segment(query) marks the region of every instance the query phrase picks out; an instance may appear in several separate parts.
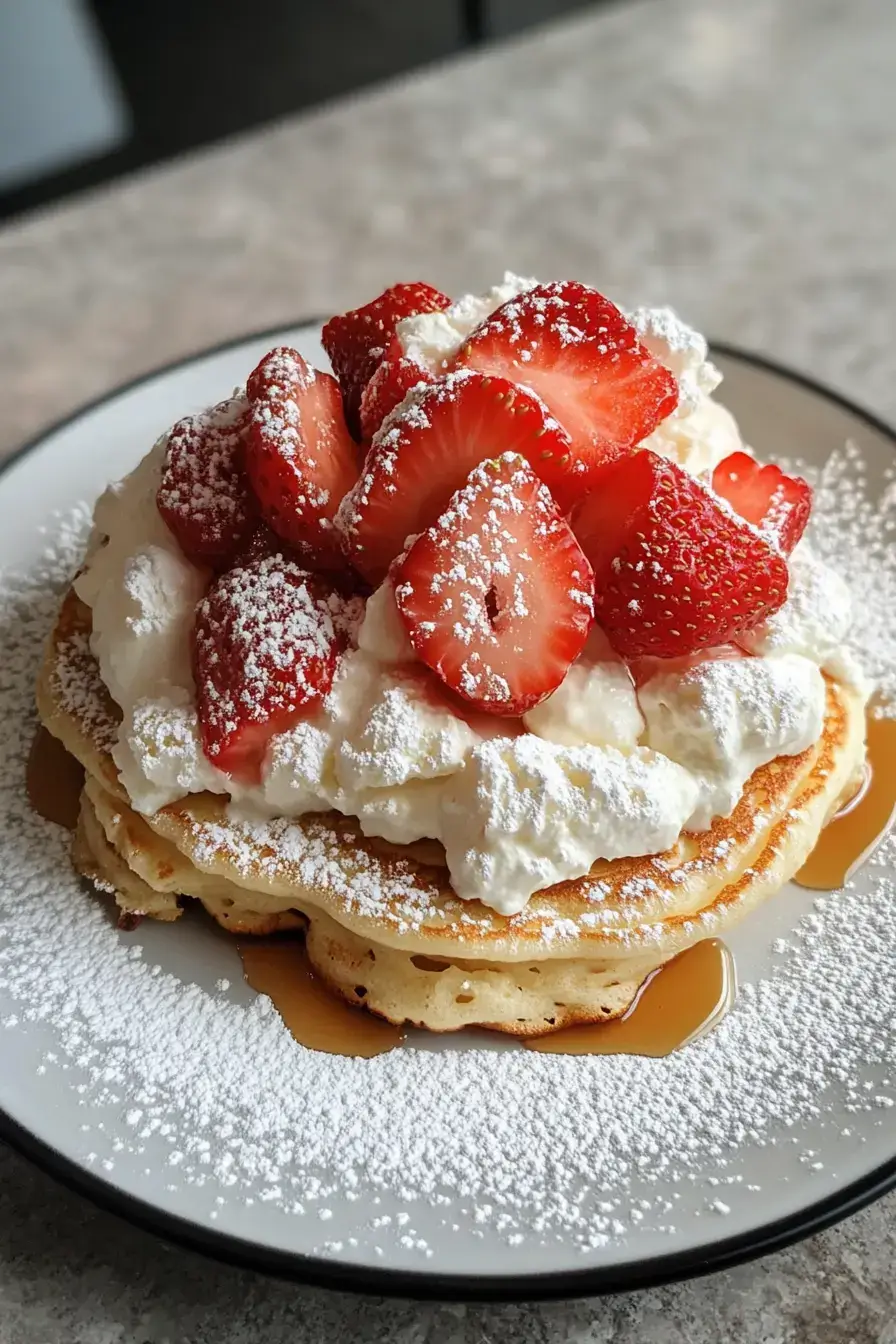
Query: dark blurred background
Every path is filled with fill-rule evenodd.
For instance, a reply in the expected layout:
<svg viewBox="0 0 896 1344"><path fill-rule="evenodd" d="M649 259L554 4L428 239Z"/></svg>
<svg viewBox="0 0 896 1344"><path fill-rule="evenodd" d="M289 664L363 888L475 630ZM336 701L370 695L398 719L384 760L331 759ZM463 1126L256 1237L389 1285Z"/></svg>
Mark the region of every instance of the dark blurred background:
<svg viewBox="0 0 896 1344"><path fill-rule="evenodd" d="M0 0L0 218L7 218L66 195L394 75L513 33L586 5L590 0Z"/></svg>

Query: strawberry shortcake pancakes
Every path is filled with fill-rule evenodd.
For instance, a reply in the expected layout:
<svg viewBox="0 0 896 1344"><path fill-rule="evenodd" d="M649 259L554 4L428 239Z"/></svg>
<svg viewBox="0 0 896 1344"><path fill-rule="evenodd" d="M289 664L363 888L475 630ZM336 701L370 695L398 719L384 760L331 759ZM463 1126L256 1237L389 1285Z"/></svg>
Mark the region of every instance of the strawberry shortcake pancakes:
<svg viewBox="0 0 896 1344"><path fill-rule="evenodd" d="M244 935L303 930L312 967L341 996L384 1017L441 1031L479 1024L526 1036L624 1014L646 977L669 958L747 915L797 872L864 766L866 683L849 649L850 594L804 536L813 503L808 483L754 457L714 392L720 380L701 337L664 308L624 313L595 289L574 281L541 284L509 275L488 294L454 300L423 283L400 284L322 328L331 372L286 346L271 350L229 398L170 427L129 475L98 499L91 542L52 631L37 693L42 722L87 769L73 854L78 868L114 895L126 924L142 916L174 921L192 899L224 927Z"/></svg>

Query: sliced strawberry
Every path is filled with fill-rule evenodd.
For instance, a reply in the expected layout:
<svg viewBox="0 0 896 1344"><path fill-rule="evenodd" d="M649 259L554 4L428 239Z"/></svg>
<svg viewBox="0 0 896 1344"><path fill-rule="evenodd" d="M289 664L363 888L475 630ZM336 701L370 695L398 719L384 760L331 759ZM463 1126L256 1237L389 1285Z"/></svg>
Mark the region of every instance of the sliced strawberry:
<svg viewBox="0 0 896 1344"><path fill-rule="evenodd" d="M280 347L264 358L249 379L251 410L246 447L246 469L262 515L273 530L312 566L327 569L345 565L332 519L345 493L355 482L358 472L354 445L344 425L338 386L331 376L312 369L297 351Z"/></svg>
<svg viewBox="0 0 896 1344"><path fill-rule="evenodd" d="M810 516L812 501L811 487L803 478L787 476L776 464L762 465L745 452L734 452L727 457L713 470L712 487L716 494L725 499L738 514L772 539L782 552L789 554L802 536Z"/></svg>
<svg viewBox="0 0 896 1344"><path fill-rule="evenodd" d="M360 407L360 420L362 441L369 443L387 416L404 398L412 388L421 383L433 383L436 377L417 362L404 356L398 339L394 336L387 351L362 393Z"/></svg>
<svg viewBox="0 0 896 1344"><path fill-rule="evenodd" d="M222 771L249 783L258 781L267 744L273 735L286 730L330 691L340 640L333 623L333 596L324 582L279 555L251 561L220 576L197 606L193 637L193 661L202 747L209 760Z"/></svg>
<svg viewBox="0 0 896 1344"><path fill-rule="evenodd" d="M597 485L575 509L570 522L595 574L595 614L617 651L628 660L648 656L674 658L730 642L778 609L787 597L788 569L782 557L757 531L738 520L707 489L677 465L646 449L606 466Z"/></svg>
<svg viewBox="0 0 896 1344"><path fill-rule="evenodd" d="M678 390L674 376L641 344L634 328L611 302L595 290L576 282L559 282L537 286L501 306L474 331L459 352L456 363L532 387L571 436L573 453L590 468L638 445L677 406Z"/></svg>
<svg viewBox="0 0 896 1344"><path fill-rule="evenodd" d="M414 542L397 572L396 603L417 655L452 690L481 711L518 717L556 690L583 647L592 623L591 570L567 522L559 513L550 494L521 455L506 453L475 468L439 519Z"/></svg>
<svg viewBox="0 0 896 1344"><path fill-rule="evenodd" d="M285 560L292 560L300 564L299 556L264 521L260 521L251 535L234 557L232 563L233 568L247 565L255 561L279 555Z"/></svg>
<svg viewBox="0 0 896 1344"><path fill-rule="evenodd" d="M256 526L257 513L246 475L244 458L249 409L240 397L220 403L201 414L180 419L169 432L157 501L160 513L186 556L197 563L218 566L226 563Z"/></svg>
<svg viewBox="0 0 896 1344"><path fill-rule="evenodd" d="M248 377L246 383L246 394L250 404L268 398L281 401L287 398L295 381L305 376L308 364L292 347L281 346L273 348L264 355Z"/></svg>
<svg viewBox="0 0 896 1344"><path fill-rule="evenodd" d="M346 421L353 436L358 439L361 433L360 416L361 396L395 334L396 325L401 319L421 313L439 311L449 306L451 300L432 286L421 282L395 284L370 303L332 318L323 327L321 338L341 388Z"/></svg>
<svg viewBox="0 0 896 1344"><path fill-rule="evenodd" d="M567 435L551 417L543 403L529 389L463 369L424 387L395 414L373 441L358 481L341 506L337 519L351 562L373 583L381 582L395 556L400 554L408 537L434 522L473 468L486 459L507 452L520 453L566 505L578 487Z"/></svg>

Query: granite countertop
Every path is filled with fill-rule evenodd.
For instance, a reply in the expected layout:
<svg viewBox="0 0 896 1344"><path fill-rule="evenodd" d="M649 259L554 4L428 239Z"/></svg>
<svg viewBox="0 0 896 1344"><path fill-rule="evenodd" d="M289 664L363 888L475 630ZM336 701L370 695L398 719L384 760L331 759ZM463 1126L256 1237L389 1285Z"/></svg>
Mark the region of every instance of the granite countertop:
<svg viewBox="0 0 896 1344"><path fill-rule="evenodd" d="M705 331L809 371L888 418L896 419L891 332L896 309L896 145L891 122L896 6L885 0L631 0L283 124L86 197L0 232L1 451L7 451L80 403L157 364L237 334L363 301L396 278L426 278L451 293L486 286L507 267L546 278L573 275L595 280L623 303L669 301ZM490 1340L619 1342L896 1344L896 1196L789 1252L715 1277L630 1297L545 1307L439 1307L363 1300L278 1284L165 1247L62 1190L9 1151L0 1148L0 1344L275 1344L328 1339L489 1344Z"/></svg>

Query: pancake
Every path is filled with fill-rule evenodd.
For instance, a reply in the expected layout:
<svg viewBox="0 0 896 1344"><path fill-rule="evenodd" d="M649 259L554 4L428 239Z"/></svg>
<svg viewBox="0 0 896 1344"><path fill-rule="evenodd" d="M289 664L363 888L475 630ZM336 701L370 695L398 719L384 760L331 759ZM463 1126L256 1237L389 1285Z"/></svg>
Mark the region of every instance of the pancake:
<svg viewBox="0 0 896 1344"><path fill-rule="evenodd" d="M648 973L700 939L719 935L775 892L799 869L815 845L821 827L853 787L864 761L865 703L860 693L827 677L824 729L816 745L796 757L780 757L753 773L734 812L703 834L685 834L663 855L596 862L588 876L537 892L521 913L509 917L454 895L441 848L432 841L402 848L364 837L356 822L333 812L253 822L230 819L225 795L194 794L145 818L132 811L111 757L119 719L89 648L90 611L70 592L50 640L37 691L41 720L83 764L87 772L77 844L77 866L113 889L123 912L167 919L177 918L179 897L199 900L222 925L238 932L266 932L307 923L307 950L316 969L344 997L397 1022L408 1021L440 1032L478 1023L525 1036L624 1013Z"/></svg>

